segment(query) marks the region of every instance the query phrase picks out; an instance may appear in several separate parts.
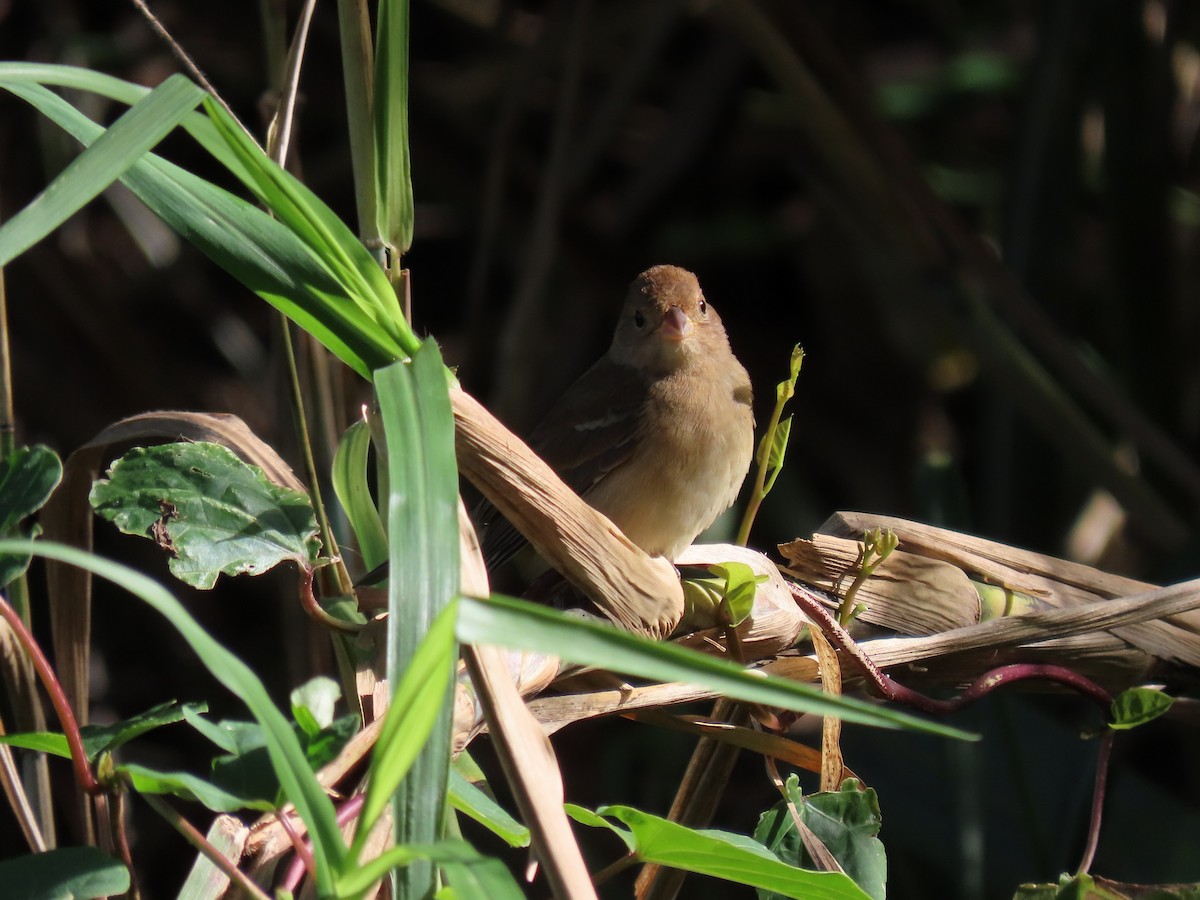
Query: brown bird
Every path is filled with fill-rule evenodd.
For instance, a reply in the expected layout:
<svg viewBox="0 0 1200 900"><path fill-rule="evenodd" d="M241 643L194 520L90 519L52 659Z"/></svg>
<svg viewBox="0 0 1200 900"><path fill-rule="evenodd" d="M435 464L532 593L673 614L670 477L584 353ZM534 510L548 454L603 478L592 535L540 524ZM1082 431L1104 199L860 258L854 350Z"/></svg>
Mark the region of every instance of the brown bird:
<svg viewBox="0 0 1200 900"><path fill-rule="evenodd" d="M753 456L752 390L748 374L732 352L721 319L705 298L695 275L681 268L660 264L640 274L631 284L609 350L566 391L529 436L528 443L587 502L614 522L626 536L648 553L672 560L735 501ZM525 539L486 502L475 513L483 529L483 549L490 566L497 565L521 549Z"/></svg>

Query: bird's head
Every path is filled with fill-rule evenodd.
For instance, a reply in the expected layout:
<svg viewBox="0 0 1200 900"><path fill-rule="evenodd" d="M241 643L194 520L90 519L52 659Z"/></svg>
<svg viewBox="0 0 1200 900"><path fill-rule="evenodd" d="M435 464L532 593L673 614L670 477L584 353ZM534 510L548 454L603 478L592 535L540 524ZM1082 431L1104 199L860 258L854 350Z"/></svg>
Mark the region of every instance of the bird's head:
<svg viewBox="0 0 1200 900"><path fill-rule="evenodd" d="M705 299L695 275L677 266L659 265L646 270L634 280L629 289L609 354L615 362L653 371L672 371L699 355L703 355L728 344L721 321L714 308Z"/></svg>

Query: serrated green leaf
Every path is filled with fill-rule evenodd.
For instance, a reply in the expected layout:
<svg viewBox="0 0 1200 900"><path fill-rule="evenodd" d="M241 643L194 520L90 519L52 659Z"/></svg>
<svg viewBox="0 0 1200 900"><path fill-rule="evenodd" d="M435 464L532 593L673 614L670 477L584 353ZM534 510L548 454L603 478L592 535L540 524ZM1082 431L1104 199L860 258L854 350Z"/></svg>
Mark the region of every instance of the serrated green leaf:
<svg viewBox="0 0 1200 900"><path fill-rule="evenodd" d="M801 795L797 775L791 774L785 785L786 794L799 812L803 822L820 839L849 876L874 900L883 900L886 890L886 853L878 837L881 821L877 796L872 789L862 790L857 781L848 778L837 792ZM784 861L802 868L814 868L815 864L804 845L785 802L781 801L761 816L754 836ZM769 900L771 894L764 894L762 900Z"/></svg>
<svg viewBox="0 0 1200 900"><path fill-rule="evenodd" d="M173 554L169 570L182 581L200 589L212 588L219 574L260 574L287 560L305 568L316 564L320 546L314 514L308 496L270 482L259 468L245 463L226 447L215 443L195 442L133 449L111 465L107 478L94 483L89 499L94 510L126 533L151 539Z"/></svg>
<svg viewBox="0 0 1200 900"><path fill-rule="evenodd" d="M1126 690L1117 695L1111 706L1109 727L1115 730L1126 730L1145 724L1168 712L1175 699L1162 691L1150 688L1139 687Z"/></svg>
<svg viewBox="0 0 1200 900"><path fill-rule="evenodd" d="M782 862L765 847L748 837L715 830L694 830L662 818L625 806L606 806L596 810L596 815L615 818L628 827L634 852L640 860L748 885L778 896L816 900L868 900L868 896L843 873L806 871ZM584 821L574 808L569 813L579 821Z"/></svg>
<svg viewBox="0 0 1200 900"><path fill-rule="evenodd" d="M94 847L67 847L0 861L0 882L7 897L35 900L92 900L126 893L130 886L130 874L123 864Z"/></svg>

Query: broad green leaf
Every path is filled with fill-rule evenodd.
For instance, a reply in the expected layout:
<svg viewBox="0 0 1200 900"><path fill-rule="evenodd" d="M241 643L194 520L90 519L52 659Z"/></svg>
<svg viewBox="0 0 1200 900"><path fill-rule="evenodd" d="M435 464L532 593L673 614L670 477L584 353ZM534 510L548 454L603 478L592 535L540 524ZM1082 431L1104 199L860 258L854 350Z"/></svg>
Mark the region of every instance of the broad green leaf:
<svg viewBox="0 0 1200 900"><path fill-rule="evenodd" d="M458 637L462 643L490 644L559 656L564 660L658 681L682 681L699 685L735 699L819 715L833 715L849 722L924 732L973 741L976 735L888 708L847 697L830 696L817 687L741 668L733 663L671 644L647 640L609 626L589 622L513 598L496 595L487 600L460 598Z"/></svg>
<svg viewBox="0 0 1200 900"><path fill-rule="evenodd" d="M44 505L62 478L62 466L57 454L45 446L38 445L18 448L0 463L0 536L19 536L18 527L21 520L37 511ZM30 555L0 557L0 589L25 572L29 565Z"/></svg>
<svg viewBox="0 0 1200 900"><path fill-rule="evenodd" d="M639 860L680 869L755 887L775 895L810 900L868 900L868 896L849 878L841 873L805 871L782 862L766 848L747 837L714 830L694 830L670 821L626 806L606 806L597 810L595 815L614 818L628 827L627 838ZM569 813L578 819L576 810L568 808Z"/></svg>
<svg viewBox="0 0 1200 900"><path fill-rule="evenodd" d="M792 773L786 782L785 792L800 814L802 821L824 844L849 876L874 900L883 900L886 889L886 853L878 837L882 819L874 789L863 790L857 781L849 778L837 792L802 795L797 776ZM815 864L804 845L785 802L781 800L761 816L754 837L784 861L801 868L814 868ZM761 894L765 900L773 895Z"/></svg>
<svg viewBox="0 0 1200 900"><path fill-rule="evenodd" d="M365 571L371 572L387 560L387 536L368 485L368 469L371 438L370 427L366 421L358 420L346 431L338 445L332 468L332 484L356 538Z"/></svg>
<svg viewBox="0 0 1200 900"><path fill-rule="evenodd" d="M35 445L18 448L0 463L0 533L8 533L23 519L40 509L48 499L62 478L62 465L56 453L44 445Z"/></svg>
<svg viewBox="0 0 1200 900"><path fill-rule="evenodd" d="M317 676L292 691L290 697L292 711L297 723L307 735L313 736L333 722L335 706L341 695L341 689L337 682L326 676Z"/></svg>
<svg viewBox="0 0 1200 900"><path fill-rule="evenodd" d="M0 228L0 266L4 265L49 234L128 170L137 160L163 139L202 99L204 92L184 76L177 74L171 76L136 103L79 156L39 195Z"/></svg>
<svg viewBox="0 0 1200 900"><path fill-rule="evenodd" d="M374 369L407 355L406 345L398 344L367 311L350 298L351 286L342 284L324 262L284 224L249 203L149 153L122 177L122 182L156 214L228 272L307 331L366 379ZM55 94L37 84L11 83L3 85L86 145L95 140L104 130Z"/></svg>
<svg viewBox="0 0 1200 900"><path fill-rule="evenodd" d="M165 794L199 802L214 812L233 812L248 808L269 811L275 808L274 804L261 798L235 795L210 782L189 773L164 772L133 764L125 764L117 767L117 771L126 776L134 790L140 793L161 795Z"/></svg>
<svg viewBox="0 0 1200 900"><path fill-rule="evenodd" d="M1120 693L1114 700L1111 706L1109 727L1116 730L1126 730L1145 724L1164 714L1174 702L1174 698L1162 691L1149 688L1130 688Z"/></svg>
<svg viewBox="0 0 1200 900"><path fill-rule="evenodd" d="M173 555L169 570L184 582L201 589L212 588L219 574L261 574L282 562L292 561L302 568L312 567L318 560L317 524L308 496L270 482L259 468L245 463L223 445L196 441L133 449L111 465L107 479L95 482L89 498L94 510L124 532L151 539Z"/></svg>
<svg viewBox="0 0 1200 900"><path fill-rule="evenodd" d="M130 886L130 875L124 865L96 848L85 846L62 848L0 861L0 882L6 897L34 900L92 900L126 893Z"/></svg>
<svg viewBox="0 0 1200 900"><path fill-rule="evenodd" d="M189 715L195 715L206 711L207 705L202 703L181 704L171 701L156 706L145 712L120 722L104 725L86 725L80 729L85 752L89 761L93 762L101 753L111 752L148 731L184 720ZM45 732L30 732L0 735L0 743L48 753L63 758L70 758L70 751L65 738L61 733Z"/></svg>
<svg viewBox="0 0 1200 900"><path fill-rule="evenodd" d="M525 847L530 845L530 831L507 812L491 797L452 768L450 773L449 792L449 799L451 806L482 825L514 847Z"/></svg>
<svg viewBox="0 0 1200 900"><path fill-rule="evenodd" d="M245 703L267 734L269 752L283 791L307 826L317 871L317 890L323 897L333 894L333 871L340 866L345 850L332 803L312 773L300 745L283 715L272 702L263 684L244 663L210 637L177 600L157 582L132 569L73 548L49 542L2 540L0 544L0 553L30 553L81 567L130 591L161 614L177 629L216 679Z"/></svg>
<svg viewBox="0 0 1200 900"><path fill-rule="evenodd" d="M434 340L425 341L410 363L396 363L375 372L375 383L386 443L389 492L387 496L389 555L387 646L388 683L399 686L424 650L423 639L434 632L435 620L450 630L428 663L436 680L427 687L420 701L437 703L437 719L408 776L402 780L393 805L396 843L430 845L442 835L446 806L453 700L450 678L457 651L453 637L453 625L441 616L459 590L458 480L448 376ZM420 861L398 873L398 893L421 897L431 890L433 875L431 867ZM391 759L386 740L382 735L375 759ZM406 748L380 772L389 772L408 756ZM388 713L400 715L398 697ZM370 791L364 809L374 801Z"/></svg>
<svg viewBox="0 0 1200 900"><path fill-rule="evenodd" d="M757 585L766 581L767 576L757 576L752 568L744 563L730 562L713 566L708 567L713 574L724 580L723 593L723 601L728 617L728 624L734 626L741 624L752 612Z"/></svg>

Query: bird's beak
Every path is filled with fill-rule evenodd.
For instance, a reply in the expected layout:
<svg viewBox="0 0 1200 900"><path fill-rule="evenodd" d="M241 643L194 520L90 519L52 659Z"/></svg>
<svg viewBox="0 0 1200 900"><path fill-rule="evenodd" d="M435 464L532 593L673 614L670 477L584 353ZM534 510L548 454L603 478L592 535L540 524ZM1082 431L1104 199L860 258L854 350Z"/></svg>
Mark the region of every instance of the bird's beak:
<svg viewBox="0 0 1200 900"><path fill-rule="evenodd" d="M673 306L664 316L660 332L663 339L672 342L680 342L689 335L693 328L693 323L683 310L677 306Z"/></svg>

